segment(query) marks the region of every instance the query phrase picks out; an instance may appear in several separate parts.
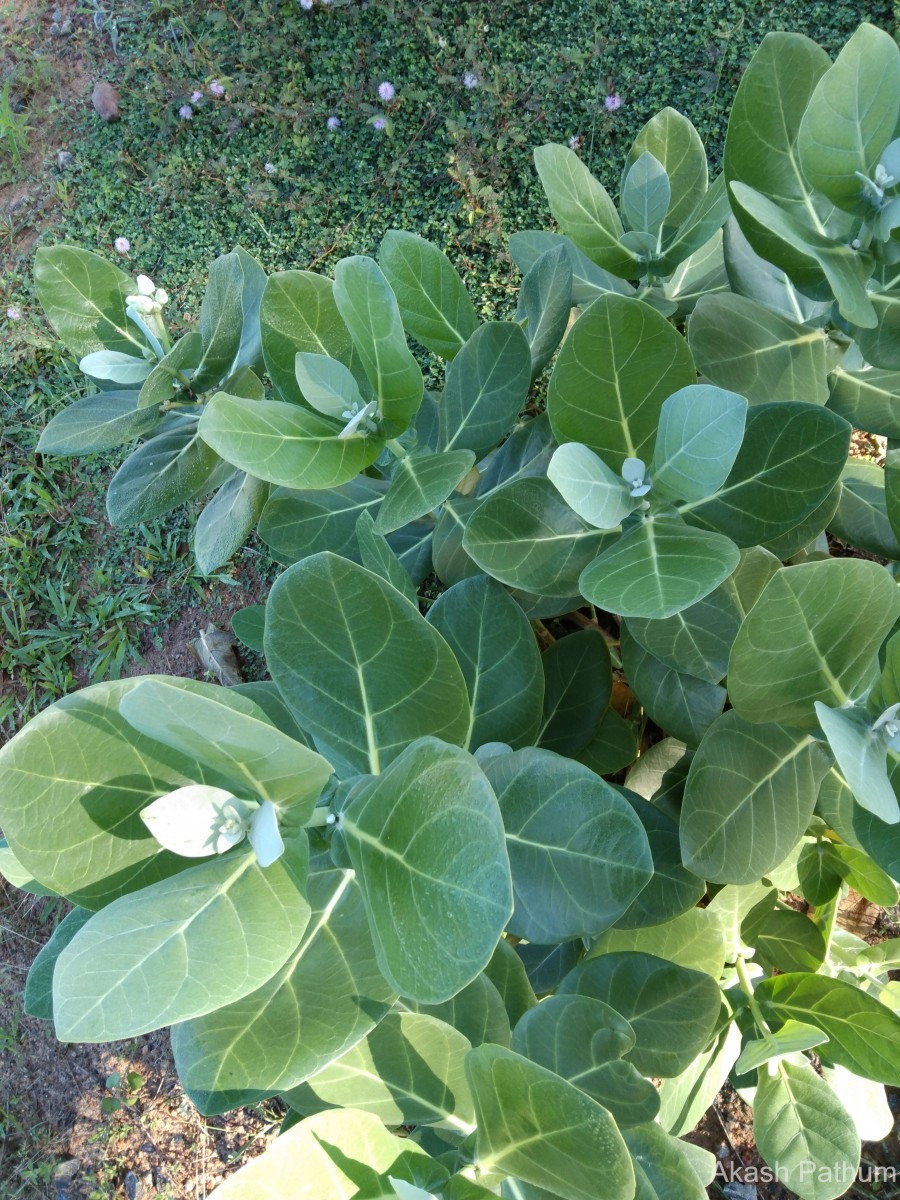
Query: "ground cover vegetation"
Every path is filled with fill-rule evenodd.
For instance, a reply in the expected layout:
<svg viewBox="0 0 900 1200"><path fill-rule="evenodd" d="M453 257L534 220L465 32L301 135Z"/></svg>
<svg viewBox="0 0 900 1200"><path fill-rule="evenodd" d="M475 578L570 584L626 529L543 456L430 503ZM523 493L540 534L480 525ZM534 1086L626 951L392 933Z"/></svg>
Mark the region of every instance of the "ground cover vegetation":
<svg viewBox="0 0 900 1200"><path fill-rule="evenodd" d="M714 1156L683 1140L729 1076L753 1109L757 1147L780 1183L813 1200L845 1195L859 1167L862 1141L881 1141L893 1125L883 1086L900 1084L896 938L873 946L839 926L840 897L851 886L877 906L897 903L899 809L893 782L900 728L896 665L897 436L896 229L900 227L900 52L888 33L864 23L834 58L800 33L770 34L741 77L718 171L691 120L668 106L620 143L612 198L582 159L583 132L534 150L535 176L560 232L504 208L498 179L464 198L484 240L470 245L459 222L462 275L432 239L389 228L364 255L340 238L328 250L329 270L267 270L244 248L214 259L195 324L173 320L168 278L121 270L133 240L118 232L110 255L50 244L35 257L36 296L89 386L45 426L38 452L78 456L132 442L106 491L111 521L145 526L197 497L213 497L188 513L198 580L225 570L253 532L286 568L262 602L236 612L235 633L265 660L268 680L226 688L165 676L104 682L65 698L25 727L0 755L5 872L22 888L64 896L73 906L30 972L25 1007L71 1042L109 1042L171 1025L176 1065L186 1092L207 1115L277 1096L290 1107L281 1138L219 1189L221 1196L367 1194L377 1197L702 1197L715 1176ZM479 263L503 231L522 280L490 304L473 299ZM385 72L355 116L368 136L397 136L401 88ZM889 438L885 468L846 461L853 427ZM219 73L175 110L183 128L229 95ZM593 99L598 122L619 121L624 91L612 80ZM484 66L469 54L460 95L483 88ZM342 137L352 118L333 104L324 130ZM870 557L833 558L828 533ZM615 703L617 679L637 707Z"/></svg>

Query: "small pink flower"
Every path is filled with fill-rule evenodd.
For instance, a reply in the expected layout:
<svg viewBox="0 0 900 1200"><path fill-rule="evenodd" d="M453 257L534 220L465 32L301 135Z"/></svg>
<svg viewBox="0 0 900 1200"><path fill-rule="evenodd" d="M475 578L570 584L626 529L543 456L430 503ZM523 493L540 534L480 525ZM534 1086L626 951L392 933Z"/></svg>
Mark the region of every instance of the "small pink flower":
<svg viewBox="0 0 900 1200"><path fill-rule="evenodd" d="M313 0L300 0L300 6L303 10L310 11L313 7Z"/></svg>
<svg viewBox="0 0 900 1200"><path fill-rule="evenodd" d="M188 104L183 104L178 111L178 115L184 120L192 120L194 113L192 107Z"/></svg>
<svg viewBox="0 0 900 1200"><path fill-rule="evenodd" d="M380 117L372 120L372 127L377 130L380 131L384 130L386 126L386 121L384 117Z"/></svg>
<svg viewBox="0 0 900 1200"><path fill-rule="evenodd" d="M570 137L568 141L569 148L574 151L577 151L582 146L582 135L577 134Z"/></svg>
<svg viewBox="0 0 900 1200"><path fill-rule="evenodd" d="M392 100L396 94L394 85L390 82L386 80L379 84L378 89L378 94L381 100L386 103Z"/></svg>
<svg viewBox="0 0 900 1200"><path fill-rule="evenodd" d="M115 239L114 244L114 248L119 254L124 255L128 253L130 249L130 243L127 237L121 236Z"/></svg>
<svg viewBox="0 0 900 1200"><path fill-rule="evenodd" d="M479 82L478 77L475 73L470 71L465 73L462 80L464 87L469 90L475 89L478 85Z"/></svg>
<svg viewBox="0 0 900 1200"><path fill-rule="evenodd" d="M212 95L216 97L220 97L224 95L225 89L223 85L217 80L213 80L209 86L209 90Z"/></svg>
<svg viewBox="0 0 900 1200"><path fill-rule="evenodd" d="M22 311L16 306L10 305L6 311L7 318L11 321L20 321L22 318Z"/></svg>
<svg viewBox="0 0 900 1200"><path fill-rule="evenodd" d="M621 98L617 93L613 93L605 97L604 104L607 111L612 112L618 110L623 102Z"/></svg>
<svg viewBox="0 0 900 1200"><path fill-rule="evenodd" d="M192 104L198 104L202 101L203 97L203 92L200 90L196 90L190 95L190 100Z"/></svg>
<svg viewBox="0 0 900 1200"><path fill-rule="evenodd" d="M340 118L334 115L328 117L326 124L328 129L333 131L339 128L342 123Z"/></svg>

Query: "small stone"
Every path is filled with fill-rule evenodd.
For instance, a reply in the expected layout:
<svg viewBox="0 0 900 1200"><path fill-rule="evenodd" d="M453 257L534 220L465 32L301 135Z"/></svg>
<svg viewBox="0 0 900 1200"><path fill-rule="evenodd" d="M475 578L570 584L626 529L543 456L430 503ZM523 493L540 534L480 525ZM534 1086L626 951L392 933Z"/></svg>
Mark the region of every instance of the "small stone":
<svg viewBox="0 0 900 1200"><path fill-rule="evenodd" d="M52 20L58 23L62 22L63 18L63 14L61 8L55 8L52 14Z"/></svg>
<svg viewBox="0 0 900 1200"><path fill-rule="evenodd" d="M65 170L71 167L74 162L74 155L70 152L63 149L57 150L57 165L59 170Z"/></svg>
<svg viewBox="0 0 900 1200"><path fill-rule="evenodd" d="M112 85L105 81L98 81L93 88L92 97L92 103L95 110L102 119L107 122L114 122L120 118L119 99L119 93Z"/></svg>

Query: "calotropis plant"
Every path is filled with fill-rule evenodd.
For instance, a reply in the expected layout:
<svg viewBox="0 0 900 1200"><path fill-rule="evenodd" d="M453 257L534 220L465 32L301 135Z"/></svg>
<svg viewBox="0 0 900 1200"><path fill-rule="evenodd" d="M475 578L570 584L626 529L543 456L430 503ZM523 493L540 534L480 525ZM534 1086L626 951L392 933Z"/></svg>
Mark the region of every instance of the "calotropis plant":
<svg viewBox="0 0 900 1200"><path fill-rule="evenodd" d="M478 575L449 588L425 616L379 573L325 552L288 568L269 594L262 634L272 682L225 688L162 676L96 685L55 704L0 751L0 819L8 838L3 871L26 888L64 895L75 906L36 960L26 987L27 1011L53 1021L63 1040L112 1041L170 1024L181 1083L205 1114L280 1095L290 1111L274 1147L220 1187L224 1197L560 1197L564 1200L705 1195L715 1160L683 1141L729 1075L752 1106L758 1149L793 1191L812 1200L840 1196L859 1165L860 1140L885 1137L892 1121L882 1085L900 1083L900 1004L887 972L900 960L897 939L871 947L835 923L845 884L883 905L897 901L900 813L875 813L857 798L853 773L816 733L819 706L885 705L883 769L898 695L892 640L882 669L877 653L900 615L897 587L879 564L855 560L810 561L784 568L767 552L745 551L724 602L697 624L649 620L634 627L667 658L683 636L710 665L724 653L731 708L685 742L666 737L634 761L622 787L600 778L596 735L605 723L613 680L606 638L591 626L540 651L523 610L497 582ZM648 653L623 629L622 656L636 692L652 706L668 687L643 689ZM784 902L788 892L814 906L807 913Z"/></svg>
<svg viewBox="0 0 900 1200"><path fill-rule="evenodd" d="M111 485L111 515L152 515L221 486L198 523L197 554L208 569L235 552L253 525L287 569L266 601L235 619L241 638L265 653L272 682L227 689L163 677L99 685L57 703L0 751L3 871L25 887L61 894L75 905L29 976L26 1004L68 1040L113 1040L169 1024L185 1090L209 1114L278 1094L291 1110L274 1148L220 1189L227 1196L616 1200L702 1197L714 1163L683 1140L728 1077L751 1105L760 1153L803 1200L830 1200L847 1190L864 1140L884 1138L891 1124L882 1085L900 1083L897 938L871 948L837 923L847 886L879 905L895 904L900 876L898 592L891 566L830 556L825 530L888 560L900 560L893 444L886 469L847 462L851 425L896 436L896 369L876 347L890 346L891 139L872 133L860 47L890 59L884 35L864 26L831 68L811 42L773 34L748 68L731 122L723 181L710 186L697 133L672 109L651 120L629 153L618 209L569 149L544 146L536 160L562 234L523 232L510 248L525 273L516 321L480 323L459 276L439 250L413 235L389 233L377 259L345 258L330 279L304 271L265 276L240 250L214 263L198 329L170 345L162 290L67 246L41 253L37 281L49 317L100 389L54 419L41 446L72 453L146 437ZM866 151L848 175L842 157L830 176L812 144L820 93ZM794 166L800 197L769 179L750 130L756 96L761 132L787 112L779 163ZM810 261L777 242L813 215L824 224ZM405 335L445 362L442 393L429 392ZM415 587L431 568L448 589L421 616ZM746 214L764 201L791 212L768 223L776 253ZM881 324L859 322L858 274ZM530 386L551 363L545 412ZM552 619L578 609L579 633ZM848 218L869 232L842 243Z"/></svg>

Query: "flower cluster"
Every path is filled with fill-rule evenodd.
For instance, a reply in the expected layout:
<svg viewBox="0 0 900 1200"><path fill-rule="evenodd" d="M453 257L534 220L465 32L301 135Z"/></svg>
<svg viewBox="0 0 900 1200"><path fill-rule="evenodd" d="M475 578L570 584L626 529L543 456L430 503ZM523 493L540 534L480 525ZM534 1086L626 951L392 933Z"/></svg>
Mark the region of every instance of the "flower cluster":
<svg viewBox="0 0 900 1200"><path fill-rule="evenodd" d="M197 88L190 94L190 102L182 105L178 110L179 117L183 120L192 120L195 112L195 107L201 105L204 99L204 92L202 88ZM221 98L225 93L225 86L217 79L213 79L208 86L209 94L216 98Z"/></svg>

